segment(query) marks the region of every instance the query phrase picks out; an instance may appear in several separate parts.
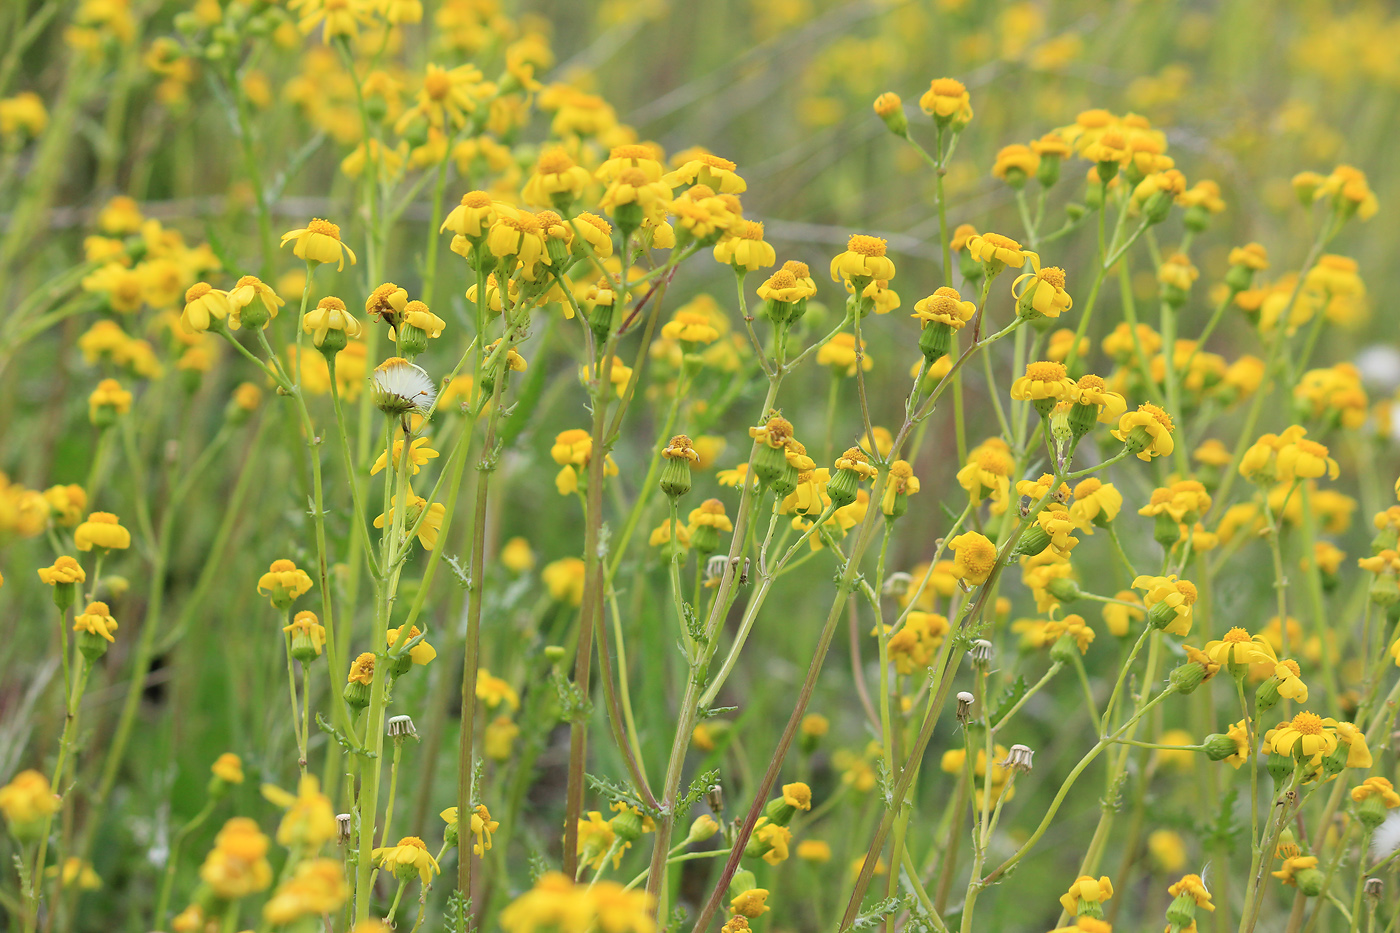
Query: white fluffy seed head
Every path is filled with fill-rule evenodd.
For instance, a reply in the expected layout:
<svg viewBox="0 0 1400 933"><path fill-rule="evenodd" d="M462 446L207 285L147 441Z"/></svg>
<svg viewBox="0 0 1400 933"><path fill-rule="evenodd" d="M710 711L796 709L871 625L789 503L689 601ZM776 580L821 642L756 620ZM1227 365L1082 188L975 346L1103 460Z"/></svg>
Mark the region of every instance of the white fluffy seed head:
<svg viewBox="0 0 1400 933"><path fill-rule="evenodd" d="M1371 844L1371 856L1373 861L1387 858L1400 849L1400 811L1391 811L1373 833Z"/></svg>
<svg viewBox="0 0 1400 933"><path fill-rule="evenodd" d="M430 410L436 397L436 385L423 369L397 356L388 360L376 367L371 377L376 403L381 410L391 414L405 414L414 410L425 414Z"/></svg>

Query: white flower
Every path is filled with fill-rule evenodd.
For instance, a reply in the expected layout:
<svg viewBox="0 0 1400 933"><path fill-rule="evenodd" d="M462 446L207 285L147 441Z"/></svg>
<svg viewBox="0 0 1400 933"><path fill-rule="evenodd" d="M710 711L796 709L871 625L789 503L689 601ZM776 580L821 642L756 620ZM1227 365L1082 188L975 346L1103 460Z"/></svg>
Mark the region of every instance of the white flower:
<svg viewBox="0 0 1400 933"><path fill-rule="evenodd" d="M381 410L391 414L404 414L415 410L425 415L433 406L436 396L436 387L432 380L423 369L401 358L393 357L380 364L373 372L371 379L376 403Z"/></svg>

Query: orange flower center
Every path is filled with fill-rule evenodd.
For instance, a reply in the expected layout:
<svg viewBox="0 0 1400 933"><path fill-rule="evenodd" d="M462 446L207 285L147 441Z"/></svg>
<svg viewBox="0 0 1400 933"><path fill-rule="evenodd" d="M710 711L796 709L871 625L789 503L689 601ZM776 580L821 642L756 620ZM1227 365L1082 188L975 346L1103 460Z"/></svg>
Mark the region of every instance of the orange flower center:
<svg viewBox="0 0 1400 933"><path fill-rule="evenodd" d="M307 230L312 233L328 236L338 241L340 240L340 231L338 225L322 219L317 218L313 218L307 226Z"/></svg>
<svg viewBox="0 0 1400 933"><path fill-rule="evenodd" d="M780 270L771 276L768 282L769 287L775 289L785 289L795 287L797 283L795 277L789 272L785 270Z"/></svg>
<svg viewBox="0 0 1400 933"><path fill-rule="evenodd" d="M1051 361L1037 361L1027 365L1026 376L1034 381L1043 382L1052 382L1065 379L1067 374L1066 368L1062 363Z"/></svg>
<svg viewBox="0 0 1400 933"><path fill-rule="evenodd" d="M452 87L452 81L446 70L432 70L425 75L423 88L425 93L432 100L441 100L447 96Z"/></svg>
<svg viewBox="0 0 1400 933"><path fill-rule="evenodd" d="M472 191L464 195L461 200L461 205L467 207L475 209L480 209L490 206L491 202L491 197L486 193L482 191Z"/></svg>
<svg viewBox="0 0 1400 933"><path fill-rule="evenodd" d="M1251 642L1251 634L1246 630L1239 627L1232 627L1225 635L1223 639L1224 642L1234 644Z"/></svg>
<svg viewBox="0 0 1400 933"><path fill-rule="evenodd" d="M993 246L1000 249L1019 250L1022 248L1020 243L1008 237L995 233L987 233L983 235L982 239Z"/></svg>
<svg viewBox="0 0 1400 933"><path fill-rule="evenodd" d="M864 235L853 235L848 242L848 251L870 257L881 257L886 255L886 240L876 237Z"/></svg>
<svg viewBox="0 0 1400 933"><path fill-rule="evenodd" d="M789 261L784 263L782 269L789 272L797 279L811 278L808 264L796 261Z"/></svg>
<svg viewBox="0 0 1400 933"><path fill-rule="evenodd" d="M1065 286L1066 279L1064 269L1057 267L1044 267L1039 274L1040 279L1052 285L1054 288L1062 290Z"/></svg>
<svg viewBox="0 0 1400 933"><path fill-rule="evenodd" d="M1140 406L1139 411L1144 412L1148 414L1170 433L1174 430L1173 423L1170 415L1162 409L1150 403L1145 403Z"/></svg>
<svg viewBox="0 0 1400 933"><path fill-rule="evenodd" d="M736 163L712 154L701 154L696 160L710 167L732 172L736 167Z"/></svg>
<svg viewBox="0 0 1400 933"><path fill-rule="evenodd" d="M347 307L342 300L333 296L329 296L320 300L317 305L318 309L326 310L345 311Z"/></svg>
<svg viewBox="0 0 1400 933"><path fill-rule="evenodd" d="M186 303L190 303L203 297L213 290L209 284L203 282L199 282L189 288L186 292L185 297Z"/></svg>
<svg viewBox="0 0 1400 933"><path fill-rule="evenodd" d="M738 238L757 241L762 241L764 234L764 227L762 223L757 221L746 221L743 229Z"/></svg>
<svg viewBox="0 0 1400 933"><path fill-rule="evenodd" d="M1323 720L1315 714L1307 711L1302 711L1295 716L1291 723L1291 727L1296 731L1305 735L1321 735L1323 731Z"/></svg>
<svg viewBox="0 0 1400 933"><path fill-rule="evenodd" d="M537 172L544 174L557 174L565 172L574 166L574 161L563 148L556 147L541 154L537 163Z"/></svg>

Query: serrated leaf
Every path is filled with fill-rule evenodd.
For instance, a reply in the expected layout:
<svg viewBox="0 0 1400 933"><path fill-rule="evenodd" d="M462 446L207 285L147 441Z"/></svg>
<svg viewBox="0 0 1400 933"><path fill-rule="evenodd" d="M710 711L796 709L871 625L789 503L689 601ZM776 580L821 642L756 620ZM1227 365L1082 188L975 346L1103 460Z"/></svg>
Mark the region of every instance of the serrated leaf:
<svg viewBox="0 0 1400 933"><path fill-rule="evenodd" d="M999 696L989 718L989 723L991 727L995 728L1005 716L1028 692L1028 686L1023 676L1018 676L1014 683L1005 688Z"/></svg>

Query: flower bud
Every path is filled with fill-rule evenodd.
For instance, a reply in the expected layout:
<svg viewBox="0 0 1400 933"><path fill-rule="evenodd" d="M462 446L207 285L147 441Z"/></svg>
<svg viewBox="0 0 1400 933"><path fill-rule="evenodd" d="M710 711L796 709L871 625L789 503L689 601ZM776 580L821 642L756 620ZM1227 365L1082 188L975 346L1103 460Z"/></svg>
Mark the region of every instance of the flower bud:
<svg viewBox="0 0 1400 933"><path fill-rule="evenodd" d="M1081 597L1082 592L1075 581L1068 578L1058 577L1051 580L1047 588L1051 595L1060 601L1066 603L1075 601Z"/></svg>
<svg viewBox="0 0 1400 933"><path fill-rule="evenodd" d="M1067 633L1058 638L1051 647L1049 654L1052 661L1059 664L1073 664L1078 650L1074 636Z"/></svg>
<svg viewBox="0 0 1400 933"><path fill-rule="evenodd" d="M689 437L685 435L675 435L661 453L665 461L660 480L660 487L667 496L674 500L688 493L692 487L691 472L691 464L698 460L698 454L695 450Z"/></svg>
<svg viewBox="0 0 1400 933"><path fill-rule="evenodd" d="M859 475L853 470L844 468L837 470L836 475L829 480L826 487L826 493L831 500L833 508L841 508L855 501L858 496Z"/></svg>
<svg viewBox="0 0 1400 933"><path fill-rule="evenodd" d="M1035 556L1043 552L1052 543L1049 534L1037 523L1029 526L1022 535L1016 547L1016 554L1031 556Z"/></svg>
<svg viewBox="0 0 1400 933"><path fill-rule="evenodd" d="M900 97L892 92L887 92L877 96L872 108L893 134L902 138L908 137L908 120L901 101Z"/></svg>
<svg viewBox="0 0 1400 933"><path fill-rule="evenodd" d="M643 824L641 816L632 807L626 807L608 822L619 840L628 843L635 842L641 835L643 831Z"/></svg>
<svg viewBox="0 0 1400 933"><path fill-rule="evenodd" d="M1303 869L1295 873L1294 880L1300 892L1306 896L1317 896L1321 893L1325 879L1323 872L1313 867Z"/></svg>
<svg viewBox="0 0 1400 933"><path fill-rule="evenodd" d="M1158 514L1155 518L1153 537L1164 549L1169 550L1181 539L1180 527L1176 519L1164 512Z"/></svg>
<svg viewBox="0 0 1400 933"><path fill-rule="evenodd" d="M1370 794L1357 808L1357 818L1368 831L1373 831L1385 820L1387 811L1382 796L1378 794Z"/></svg>
<svg viewBox="0 0 1400 933"><path fill-rule="evenodd" d="M719 829L717 821L710 814L702 814L693 821L684 844L692 844L706 841L716 835Z"/></svg>
<svg viewBox="0 0 1400 933"><path fill-rule="evenodd" d="M1279 687L1282 682L1277 676L1271 676L1256 688L1255 702L1257 715L1261 715L1274 707L1280 699Z"/></svg>
<svg viewBox="0 0 1400 933"><path fill-rule="evenodd" d="M347 704L357 711L369 706L371 689L369 684L361 683L357 681L348 681L343 691L343 698Z"/></svg>
<svg viewBox="0 0 1400 933"><path fill-rule="evenodd" d="M1267 767L1270 775L1277 786L1281 786L1291 775L1295 766L1295 760L1290 756L1283 755L1276 752L1270 752L1267 759Z"/></svg>
<svg viewBox="0 0 1400 933"><path fill-rule="evenodd" d="M1301 850L1297 843L1295 835L1290 827L1285 826L1280 833L1275 851L1275 856L1280 859L1287 859L1297 857L1301 854Z"/></svg>
<svg viewBox="0 0 1400 933"><path fill-rule="evenodd" d="M1221 761L1236 754L1238 750L1238 746L1234 738L1226 734L1212 734L1205 737L1203 744L1206 756L1212 761Z"/></svg>
<svg viewBox="0 0 1400 933"><path fill-rule="evenodd" d="M1205 670L1201 664L1192 661L1177 667L1169 674L1169 682L1177 687L1177 692L1183 695L1190 695L1205 679ZM1232 740L1231 753L1234 748Z"/></svg>
<svg viewBox="0 0 1400 933"><path fill-rule="evenodd" d="M952 327L946 323L939 321L935 321L922 329L919 341L919 347L930 366L949 353L952 345Z"/></svg>

